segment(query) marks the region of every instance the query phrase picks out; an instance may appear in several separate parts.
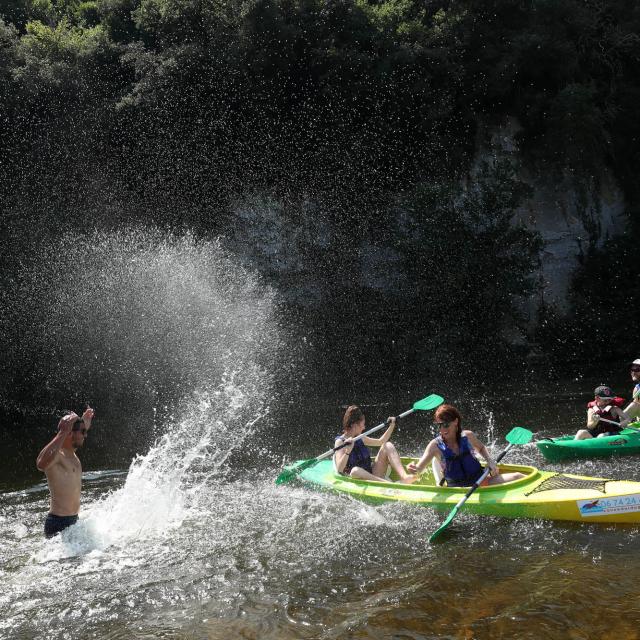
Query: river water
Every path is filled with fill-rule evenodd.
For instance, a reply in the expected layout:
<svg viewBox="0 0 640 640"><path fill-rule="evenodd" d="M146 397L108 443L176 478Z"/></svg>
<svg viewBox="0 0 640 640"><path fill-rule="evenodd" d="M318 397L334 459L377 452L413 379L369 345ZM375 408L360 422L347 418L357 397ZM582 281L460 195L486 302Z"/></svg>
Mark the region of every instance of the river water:
<svg viewBox="0 0 640 640"><path fill-rule="evenodd" d="M52 306L38 331L68 339L71 362L83 357L88 339L105 371L104 386L151 408L137 415L134 432L118 413L113 399L96 403L97 417L84 451L83 504L79 523L54 540L44 541L41 528L48 508L48 488L33 470L33 457L18 463L16 440L0 454L10 471L0 494L0 639L186 639L266 638L281 639L574 638L640 638L640 528L489 518L460 513L442 544L429 545L427 538L442 523L442 514L403 505L372 506L290 484L273 484L285 461L319 455L332 445L341 406L356 401L365 407L370 425L410 408L413 402L435 391L460 407L470 427L497 452L511 426L526 426L539 437L573 431L582 425L590 391L601 379L549 380L489 390L484 386L452 387L443 379L362 390L358 397L326 397L319 388L291 402L276 384L281 369L294 370L291 347L277 320L277 306L273 293L224 257L217 246L188 241L135 243L122 236L105 240L108 248L92 266L101 274L114 255L117 268L92 289L95 302L91 321L57 322ZM514 450L507 461L589 475L638 479L637 457L546 465L533 443ZM402 454L420 454L429 437L429 416L411 416L393 438ZM50 275L46 292L57 299L69 288L81 292L89 266L74 271L65 263L62 276ZM145 319L144 337L129 313L133 299ZM57 421L49 415L46 432L38 432L38 449L47 442ZM83 384L58 372L60 385ZM608 381L623 393L625 378ZM170 368L170 378L160 377L161 365Z"/></svg>

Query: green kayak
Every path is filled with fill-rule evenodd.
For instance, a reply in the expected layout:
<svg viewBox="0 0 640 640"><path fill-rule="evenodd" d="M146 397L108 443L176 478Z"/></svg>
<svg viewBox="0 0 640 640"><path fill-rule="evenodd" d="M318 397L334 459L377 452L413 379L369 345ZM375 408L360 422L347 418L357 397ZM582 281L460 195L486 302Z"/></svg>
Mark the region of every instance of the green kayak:
<svg viewBox="0 0 640 640"><path fill-rule="evenodd" d="M570 459L583 458L595 458L608 457L616 455L625 455L640 454L640 431L628 428L623 430L620 434L582 440L575 440L573 436L566 436L545 440L537 441L536 445L547 461L554 462ZM640 427L640 423L634 423L634 427Z"/></svg>
<svg viewBox="0 0 640 640"><path fill-rule="evenodd" d="M480 487L468 498L464 510L472 513L517 518L522 517L595 523L640 523L640 482L595 478L539 470L533 467L518 465L499 465L501 471L520 471L525 477L503 484ZM426 471L417 483L409 485L393 482L357 480L335 473L332 460L323 460L304 469L296 478L306 485L341 493L372 503L397 502L450 511L467 492L467 488L437 486L431 471ZM413 459L402 458L405 465Z"/></svg>

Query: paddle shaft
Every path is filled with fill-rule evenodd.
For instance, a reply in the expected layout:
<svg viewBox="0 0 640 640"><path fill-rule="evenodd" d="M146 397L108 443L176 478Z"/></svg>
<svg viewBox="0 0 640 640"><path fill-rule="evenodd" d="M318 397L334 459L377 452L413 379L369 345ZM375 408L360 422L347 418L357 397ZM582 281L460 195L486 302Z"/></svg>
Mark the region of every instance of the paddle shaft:
<svg viewBox="0 0 640 640"><path fill-rule="evenodd" d="M599 418L599 422L600 421L610 424L620 426L617 422L607 419L603 418ZM640 432L640 429L627 425L626 427L620 427L623 429L629 429Z"/></svg>
<svg viewBox="0 0 640 640"><path fill-rule="evenodd" d="M491 470L488 466L478 480L473 484L463 498L456 504L455 509L458 510L481 484L490 473ZM496 466L504 457L512 447L513 445L510 443L499 455L496 460Z"/></svg>
<svg viewBox="0 0 640 640"><path fill-rule="evenodd" d="M321 460L330 456L337 451L351 444L356 441L361 439L384 428L384 427L388 426L388 422L386 421L378 425L354 438L351 442L345 443L339 446L334 448L318 457L317 460ZM416 410L412 408L401 414L397 416L396 420L406 417L411 414Z"/></svg>

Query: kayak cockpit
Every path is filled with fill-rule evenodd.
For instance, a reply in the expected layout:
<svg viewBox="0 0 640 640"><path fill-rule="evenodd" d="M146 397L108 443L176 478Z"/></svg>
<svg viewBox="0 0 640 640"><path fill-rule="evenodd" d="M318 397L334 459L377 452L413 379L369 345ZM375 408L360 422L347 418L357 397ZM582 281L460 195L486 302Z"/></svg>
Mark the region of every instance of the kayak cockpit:
<svg viewBox="0 0 640 640"><path fill-rule="evenodd" d="M361 485L367 485L387 487L391 485L409 490L423 491L427 489L436 489L447 492L466 492L468 488L464 487L448 487L439 485L434 476L434 469L430 468L424 471L418 481L412 484L399 483L397 474L392 470L387 477L392 482L361 480L352 478L335 473L336 478L342 481L351 482ZM494 490L498 488L502 489L514 487L530 483L540 475L540 471L534 467L521 465L499 464L500 472L521 472L525 477L505 483L481 487L477 490L483 492ZM402 461L405 467L410 462L417 462L417 458L403 457Z"/></svg>

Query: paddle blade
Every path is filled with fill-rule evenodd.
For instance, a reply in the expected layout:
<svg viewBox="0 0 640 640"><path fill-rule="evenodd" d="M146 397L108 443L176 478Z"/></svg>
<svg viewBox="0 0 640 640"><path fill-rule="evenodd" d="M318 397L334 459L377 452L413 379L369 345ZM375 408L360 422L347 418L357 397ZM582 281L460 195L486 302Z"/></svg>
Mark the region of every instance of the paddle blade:
<svg viewBox="0 0 640 640"><path fill-rule="evenodd" d="M448 516L443 523L429 538L430 543L439 537L442 533L449 525L456 515L458 511L458 505L456 505L451 511Z"/></svg>
<svg viewBox="0 0 640 640"><path fill-rule="evenodd" d="M298 461L285 467L276 479L275 483L278 485L283 484L292 480L298 476L302 471L316 464L319 460L317 457L312 459Z"/></svg>
<svg viewBox="0 0 640 640"><path fill-rule="evenodd" d="M444 402L444 398L436 394L432 394L414 403L413 408L415 410L425 411L434 409L440 405Z"/></svg>
<svg viewBox="0 0 640 640"><path fill-rule="evenodd" d="M521 445L526 444L530 442L533 436L532 432L524 428L520 427L514 427L506 436L506 440L511 444L517 445Z"/></svg>

